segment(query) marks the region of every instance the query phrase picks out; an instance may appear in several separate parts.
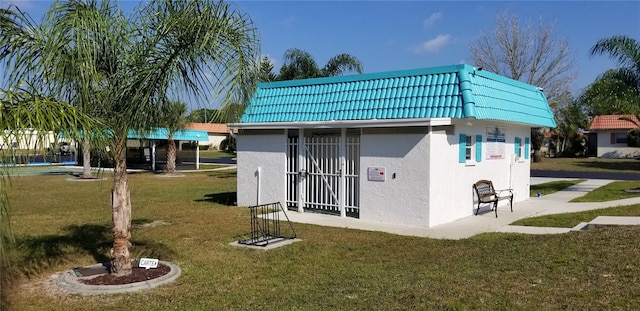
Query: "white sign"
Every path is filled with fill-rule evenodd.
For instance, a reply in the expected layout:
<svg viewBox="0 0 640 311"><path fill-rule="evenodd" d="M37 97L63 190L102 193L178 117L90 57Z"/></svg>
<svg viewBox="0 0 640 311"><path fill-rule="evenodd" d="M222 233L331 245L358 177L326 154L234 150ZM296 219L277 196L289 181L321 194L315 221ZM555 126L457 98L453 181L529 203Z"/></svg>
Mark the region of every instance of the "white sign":
<svg viewBox="0 0 640 311"><path fill-rule="evenodd" d="M368 170L368 180L371 181L385 181L385 168L383 167L369 167Z"/></svg>
<svg viewBox="0 0 640 311"><path fill-rule="evenodd" d="M505 155L506 129L497 127L487 127L487 142L486 144L487 148L486 159L504 159Z"/></svg>
<svg viewBox="0 0 640 311"><path fill-rule="evenodd" d="M157 268L158 266L159 260L157 259L144 258L140 258L139 265L139 267L147 269L153 268Z"/></svg>

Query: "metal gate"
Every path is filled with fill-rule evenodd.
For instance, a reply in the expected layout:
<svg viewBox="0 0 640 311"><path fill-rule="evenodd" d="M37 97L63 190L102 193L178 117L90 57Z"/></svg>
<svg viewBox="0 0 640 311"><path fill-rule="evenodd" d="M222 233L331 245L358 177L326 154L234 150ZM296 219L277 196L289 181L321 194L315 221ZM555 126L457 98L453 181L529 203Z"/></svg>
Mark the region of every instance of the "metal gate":
<svg viewBox="0 0 640 311"><path fill-rule="evenodd" d="M287 146L287 209L302 210L359 217L359 135L348 135L343 136L334 134L312 134L305 137L288 137ZM344 212L341 211L341 199L344 200ZM341 137L345 138L343 143Z"/></svg>

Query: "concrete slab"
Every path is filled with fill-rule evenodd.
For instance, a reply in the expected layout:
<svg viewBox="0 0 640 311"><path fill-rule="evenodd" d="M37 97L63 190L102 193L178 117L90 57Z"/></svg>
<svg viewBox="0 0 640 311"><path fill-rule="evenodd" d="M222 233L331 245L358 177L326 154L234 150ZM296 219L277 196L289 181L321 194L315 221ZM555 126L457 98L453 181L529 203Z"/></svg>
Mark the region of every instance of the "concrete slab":
<svg viewBox="0 0 640 311"><path fill-rule="evenodd" d="M587 224L589 229L595 228L599 226L624 225L640 225L640 217L618 216L599 216L594 219Z"/></svg>
<svg viewBox="0 0 640 311"><path fill-rule="evenodd" d="M500 228L495 231L500 232L514 233L533 234L556 234L567 233L571 231L571 228L546 227L522 226L509 225Z"/></svg>
<svg viewBox="0 0 640 311"><path fill-rule="evenodd" d="M537 229L527 226L510 226L510 224L520 219L545 215L577 212L624 205L640 204L640 197L604 202L580 203L569 203L574 198L582 196L588 192L612 182L612 180L587 180L584 182L553 194L530 198L525 201L514 203L512 213L506 205L498 206L498 218L491 212L483 213L466 217L453 222L429 228L425 227L399 224L393 224L321 214L291 212L287 213L288 218L293 222L354 229L385 232L394 234L444 239L461 239L468 238L481 233L490 232L515 232L535 234L558 233L569 232L571 228ZM541 181L538 177L537 182Z"/></svg>
<svg viewBox="0 0 640 311"><path fill-rule="evenodd" d="M269 243L264 246L252 245L243 244L238 241L233 242L228 245L230 245L234 246L266 251L284 246L289 245L296 242L303 241L300 239L281 239L279 240L273 241Z"/></svg>
<svg viewBox="0 0 640 311"><path fill-rule="evenodd" d="M581 223L575 226L570 230L572 231L584 231L588 229L588 222L581 222Z"/></svg>

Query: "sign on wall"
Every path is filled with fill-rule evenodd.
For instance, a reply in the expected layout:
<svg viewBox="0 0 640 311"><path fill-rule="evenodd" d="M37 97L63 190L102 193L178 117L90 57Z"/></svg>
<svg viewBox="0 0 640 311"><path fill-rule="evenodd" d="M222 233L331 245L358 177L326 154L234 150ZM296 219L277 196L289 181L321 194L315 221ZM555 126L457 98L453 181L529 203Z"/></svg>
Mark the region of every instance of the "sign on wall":
<svg viewBox="0 0 640 311"><path fill-rule="evenodd" d="M368 175L368 180L371 181L385 181L385 168L383 167L368 167L367 171Z"/></svg>
<svg viewBox="0 0 640 311"><path fill-rule="evenodd" d="M486 159L505 159L506 128L493 127L487 127L487 148Z"/></svg>

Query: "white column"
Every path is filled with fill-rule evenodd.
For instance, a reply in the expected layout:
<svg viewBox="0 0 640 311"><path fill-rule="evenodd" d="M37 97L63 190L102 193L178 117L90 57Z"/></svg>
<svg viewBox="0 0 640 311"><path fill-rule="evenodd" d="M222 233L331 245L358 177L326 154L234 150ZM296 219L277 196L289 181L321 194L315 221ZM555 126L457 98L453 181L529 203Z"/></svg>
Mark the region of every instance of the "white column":
<svg viewBox="0 0 640 311"><path fill-rule="evenodd" d="M156 168L156 144L155 140L152 140L151 147L151 157L152 167L152 171L155 172Z"/></svg>
<svg viewBox="0 0 640 311"><path fill-rule="evenodd" d="M196 170L199 170L199 164L200 166L199 159L199 143L200 142L196 141Z"/></svg>
<svg viewBox="0 0 640 311"><path fill-rule="evenodd" d="M298 171L299 175L298 182L298 212L304 212L304 205L306 193L306 163L305 140L304 129L300 128L298 131Z"/></svg>
<svg viewBox="0 0 640 311"><path fill-rule="evenodd" d="M346 217L346 210L345 206L346 194L346 179L345 175L346 167L346 128L342 128L339 147L339 161L340 165L339 172L340 170L339 183L339 190L338 197L339 201L340 217Z"/></svg>

